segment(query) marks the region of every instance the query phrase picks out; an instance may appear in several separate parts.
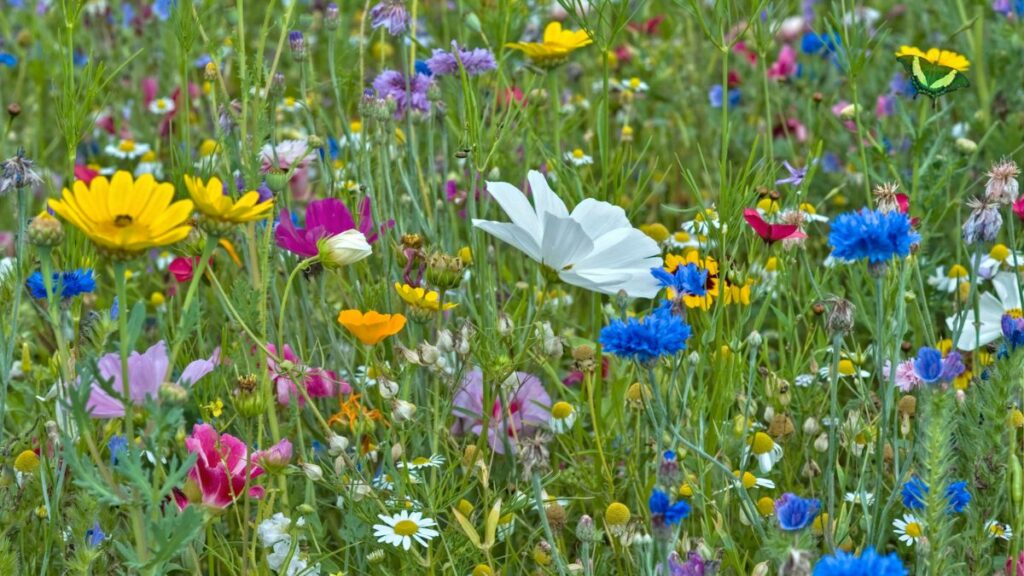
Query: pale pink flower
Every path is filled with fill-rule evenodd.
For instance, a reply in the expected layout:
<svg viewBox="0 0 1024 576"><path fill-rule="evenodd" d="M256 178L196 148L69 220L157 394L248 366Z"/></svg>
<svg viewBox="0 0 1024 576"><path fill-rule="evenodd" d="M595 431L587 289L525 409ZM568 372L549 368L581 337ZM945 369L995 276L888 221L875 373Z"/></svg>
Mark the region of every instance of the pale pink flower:
<svg viewBox="0 0 1024 576"><path fill-rule="evenodd" d="M548 422L550 418L550 397L537 377L524 372L513 373L503 386L509 393L507 410L503 409L497 389L493 391L494 401L490 409L487 439L490 446L496 453L505 454L506 438L510 446L515 447L518 438L528 435ZM479 370L473 370L465 376L453 400L453 415L457 418L450 431L455 435L471 433L479 436L483 431L483 412L484 392L483 373Z"/></svg>

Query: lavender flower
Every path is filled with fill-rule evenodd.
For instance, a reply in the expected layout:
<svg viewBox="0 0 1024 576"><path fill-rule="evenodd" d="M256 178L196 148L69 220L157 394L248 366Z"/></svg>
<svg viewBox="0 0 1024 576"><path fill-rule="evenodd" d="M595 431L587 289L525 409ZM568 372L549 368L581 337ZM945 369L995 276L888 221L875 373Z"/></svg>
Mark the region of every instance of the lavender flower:
<svg viewBox="0 0 1024 576"><path fill-rule="evenodd" d="M481 48L473 49L464 49L459 47L457 42L453 41L451 52L438 49L434 50L431 57L426 62L427 67L435 75L450 75L458 73L460 61L468 75L477 75L497 68L494 56L490 50Z"/></svg>
<svg viewBox="0 0 1024 576"><path fill-rule="evenodd" d="M400 36L407 30L410 19L403 0L384 0L373 7L370 12L371 26L375 30L384 26L390 35L395 36Z"/></svg>
<svg viewBox="0 0 1024 576"><path fill-rule="evenodd" d="M373 82L373 87L379 97L392 100L396 103L395 118L402 118L410 110L427 114L431 111L431 103L427 93L433 85L433 81L427 75L417 74L408 79L408 86L404 75L398 71L390 70L383 70Z"/></svg>

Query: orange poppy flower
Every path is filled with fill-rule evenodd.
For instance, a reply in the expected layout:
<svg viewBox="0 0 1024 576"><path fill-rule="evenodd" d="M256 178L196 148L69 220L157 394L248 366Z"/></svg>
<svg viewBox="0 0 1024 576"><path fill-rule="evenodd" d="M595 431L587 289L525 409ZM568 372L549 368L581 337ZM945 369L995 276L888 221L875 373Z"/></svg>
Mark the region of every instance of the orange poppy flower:
<svg viewBox="0 0 1024 576"><path fill-rule="evenodd" d="M401 314L381 314L372 310L365 313L355 309L341 311L338 317L338 322L363 343L367 345L375 345L386 338L399 332L405 327L406 317Z"/></svg>

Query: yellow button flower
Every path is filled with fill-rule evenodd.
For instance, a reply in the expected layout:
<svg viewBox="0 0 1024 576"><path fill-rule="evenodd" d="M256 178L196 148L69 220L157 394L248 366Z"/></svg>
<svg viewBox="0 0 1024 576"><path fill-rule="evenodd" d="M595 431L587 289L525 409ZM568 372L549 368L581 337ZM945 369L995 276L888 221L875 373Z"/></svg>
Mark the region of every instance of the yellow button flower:
<svg viewBox="0 0 1024 576"><path fill-rule="evenodd" d="M34 473L40 467L40 460L37 454L31 450L25 450L18 455L14 463L14 468L19 472L26 474Z"/></svg>
<svg viewBox="0 0 1024 576"><path fill-rule="evenodd" d="M573 31L563 29L561 23L556 21L548 24L544 30L543 41L539 43L519 42L506 44L508 48L522 51L533 63L539 66L549 68L563 63L571 52L591 44L592 40L587 32L583 30Z"/></svg>
<svg viewBox="0 0 1024 576"><path fill-rule="evenodd" d="M396 282L394 286L399 296L409 305L417 309L434 312L452 309L458 305L454 303L440 303L440 294L436 291L429 291L422 287L414 287L410 285Z"/></svg>
<svg viewBox="0 0 1024 576"><path fill-rule="evenodd" d="M964 72L969 69L970 63L966 57L956 52L935 48L931 48L925 52L916 47L903 45L896 53L896 58L907 56L915 56L923 59L933 64L954 69L960 72Z"/></svg>
<svg viewBox="0 0 1024 576"><path fill-rule="evenodd" d="M48 205L56 213L76 226L100 249L124 255L133 255L152 248L173 244L185 238L191 229L187 222L194 205L189 199L173 202L174 188L172 184L157 182L151 174L144 174L136 180L129 172L119 171L109 180L103 176L96 176L88 186L82 181L75 181L71 190L64 188L61 199L50 199Z"/></svg>
<svg viewBox="0 0 1024 576"><path fill-rule="evenodd" d="M381 314L372 310L365 313L355 309L348 309L341 312L338 317L337 321L365 345L375 345L386 338L399 332L404 328L406 321L405 315L399 314Z"/></svg>
<svg viewBox="0 0 1024 576"><path fill-rule="evenodd" d="M242 223L264 219L269 215L273 205L273 201L269 199L263 202L259 202L259 193L255 191L250 191L244 194L236 201L229 195L225 194L223 184L219 178L214 177L204 184L200 179L185 175L184 180L189 193L196 205L197 210L204 216L215 221L227 223Z"/></svg>

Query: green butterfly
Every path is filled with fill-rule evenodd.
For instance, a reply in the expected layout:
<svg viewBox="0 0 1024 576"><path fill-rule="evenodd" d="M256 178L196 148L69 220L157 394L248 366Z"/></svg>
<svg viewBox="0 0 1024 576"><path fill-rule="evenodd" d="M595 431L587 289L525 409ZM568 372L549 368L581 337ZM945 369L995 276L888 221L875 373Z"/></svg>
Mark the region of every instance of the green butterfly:
<svg viewBox="0 0 1024 576"><path fill-rule="evenodd" d="M934 63L915 55L906 55L896 57L911 77L912 84L917 91L930 97L933 101L938 97L956 90L970 86L970 81L963 73L953 68Z"/></svg>

